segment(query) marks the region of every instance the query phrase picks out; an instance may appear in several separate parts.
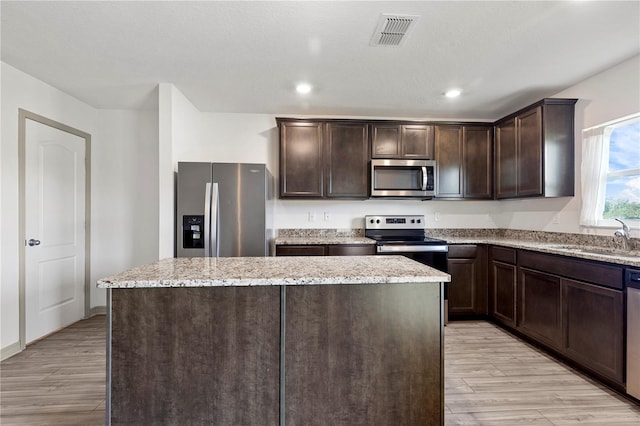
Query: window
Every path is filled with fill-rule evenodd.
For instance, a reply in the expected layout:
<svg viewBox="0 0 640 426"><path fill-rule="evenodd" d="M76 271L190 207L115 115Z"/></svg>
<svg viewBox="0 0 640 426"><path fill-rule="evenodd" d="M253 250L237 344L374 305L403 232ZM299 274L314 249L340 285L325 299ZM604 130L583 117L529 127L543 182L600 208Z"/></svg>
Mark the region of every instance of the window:
<svg viewBox="0 0 640 426"><path fill-rule="evenodd" d="M583 131L582 160L581 174L582 178L582 208L580 224L587 226L618 226L612 219L619 218L628 221L630 226L640 227L640 113Z"/></svg>
<svg viewBox="0 0 640 426"><path fill-rule="evenodd" d="M640 118L630 119L612 126L609 138L609 160L605 193L605 203L603 213L603 219L612 219L616 218L640 220Z"/></svg>

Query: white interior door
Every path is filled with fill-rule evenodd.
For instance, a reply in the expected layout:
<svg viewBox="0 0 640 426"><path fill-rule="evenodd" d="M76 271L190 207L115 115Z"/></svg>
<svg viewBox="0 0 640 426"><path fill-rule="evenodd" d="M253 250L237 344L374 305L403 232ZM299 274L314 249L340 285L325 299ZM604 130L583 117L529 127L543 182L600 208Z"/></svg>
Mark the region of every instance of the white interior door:
<svg viewBox="0 0 640 426"><path fill-rule="evenodd" d="M85 249L85 139L72 134L27 118L25 124L25 297L25 338L28 343L81 319L84 313Z"/></svg>

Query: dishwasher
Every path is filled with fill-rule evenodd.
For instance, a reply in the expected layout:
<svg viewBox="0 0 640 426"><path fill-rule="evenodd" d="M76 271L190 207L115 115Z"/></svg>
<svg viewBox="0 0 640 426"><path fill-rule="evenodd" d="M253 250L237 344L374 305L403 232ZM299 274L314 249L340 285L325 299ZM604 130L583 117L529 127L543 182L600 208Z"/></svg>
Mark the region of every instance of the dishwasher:
<svg viewBox="0 0 640 426"><path fill-rule="evenodd" d="M625 275L625 280L627 288L627 377L626 390L628 394L640 400L640 270L627 269Z"/></svg>

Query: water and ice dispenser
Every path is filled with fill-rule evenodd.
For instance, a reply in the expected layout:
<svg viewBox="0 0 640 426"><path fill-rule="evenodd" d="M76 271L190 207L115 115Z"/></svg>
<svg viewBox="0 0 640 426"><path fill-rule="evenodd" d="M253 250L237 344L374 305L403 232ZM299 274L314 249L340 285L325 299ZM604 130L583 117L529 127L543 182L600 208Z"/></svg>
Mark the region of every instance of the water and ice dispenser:
<svg viewBox="0 0 640 426"><path fill-rule="evenodd" d="M204 215L183 215L183 222L182 231L183 233L183 248L204 248Z"/></svg>

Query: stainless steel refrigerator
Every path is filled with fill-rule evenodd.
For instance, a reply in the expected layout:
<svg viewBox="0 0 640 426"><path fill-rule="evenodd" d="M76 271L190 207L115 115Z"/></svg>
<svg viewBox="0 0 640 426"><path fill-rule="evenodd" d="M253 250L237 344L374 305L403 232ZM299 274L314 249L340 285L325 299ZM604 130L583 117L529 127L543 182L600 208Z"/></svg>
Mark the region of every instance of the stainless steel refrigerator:
<svg viewBox="0 0 640 426"><path fill-rule="evenodd" d="M176 257L209 257L268 256L272 232L271 219L271 176L265 164L184 162L179 162L177 175L176 214Z"/></svg>

